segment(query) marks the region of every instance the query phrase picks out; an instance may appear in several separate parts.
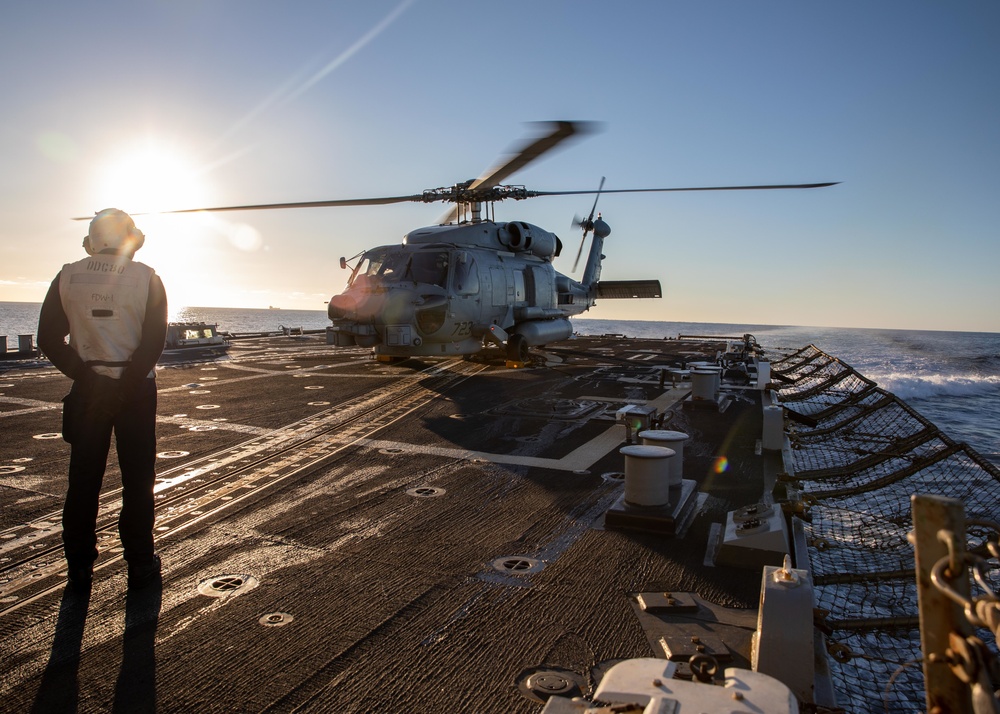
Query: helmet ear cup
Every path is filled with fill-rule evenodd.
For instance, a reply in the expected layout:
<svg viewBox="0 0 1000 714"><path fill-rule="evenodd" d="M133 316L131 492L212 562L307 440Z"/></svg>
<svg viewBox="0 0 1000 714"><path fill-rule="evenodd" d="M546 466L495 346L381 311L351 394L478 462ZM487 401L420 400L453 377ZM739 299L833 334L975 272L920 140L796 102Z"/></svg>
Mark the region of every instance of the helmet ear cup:
<svg viewBox="0 0 1000 714"><path fill-rule="evenodd" d="M145 237L143 232L137 228L133 227L130 231L129 234L132 244L129 250L134 253L139 250L144 244L144 239Z"/></svg>
<svg viewBox="0 0 1000 714"><path fill-rule="evenodd" d="M83 238L82 246L88 255L94 255L94 251L93 249L90 235L88 234Z"/></svg>

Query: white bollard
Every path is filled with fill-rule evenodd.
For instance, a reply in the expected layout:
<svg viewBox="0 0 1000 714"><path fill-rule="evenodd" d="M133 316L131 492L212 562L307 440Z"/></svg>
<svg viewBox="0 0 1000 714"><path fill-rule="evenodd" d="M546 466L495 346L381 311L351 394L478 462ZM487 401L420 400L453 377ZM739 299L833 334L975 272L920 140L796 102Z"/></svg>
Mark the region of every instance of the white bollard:
<svg viewBox="0 0 1000 714"><path fill-rule="evenodd" d="M710 370L703 368L696 368L691 372L692 394L692 400L700 400L715 401L715 387L716 377L715 373Z"/></svg>
<svg viewBox="0 0 1000 714"><path fill-rule="evenodd" d="M690 438L688 434L679 431L663 430L647 430L639 433L639 437L642 441L643 445L658 446L666 448L675 452L675 456L670 461L670 474L669 483L671 487L680 486L683 479L683 458L684 442Z"/></svg>
<svg viewBox="0 0 1000 714"><path fill-rule="evenodd" d="M763 406L763 422L762 449L773 451L778 451L782 450L784 442L784 414L782 406L771 405Z"/></svg>
<svg viewBox="0 0 1000 714"><path fill-rule="evenodd" d="M624 500L626 504L640 506L662 506L669 503L670 487L670 460L675 457L675 451L663 447L643 445L624 446L619 452L625 457L625 481Z"/></svg>
<svg viewBox="0 0 1000 714"><path fill-rule="evenodd" d="M721 379L723 370L722 367L715 365L709 365L701 368L709 371L714 374L714 398L718 398L721 387Z"/></svg>
<svg viewBox="0 0 1000 714"><path fill-rule="evenodd" d="M770 363L767 361L759 361L757 364L757 384L756 382L757 389L763 390L770 381Z"/></svg>

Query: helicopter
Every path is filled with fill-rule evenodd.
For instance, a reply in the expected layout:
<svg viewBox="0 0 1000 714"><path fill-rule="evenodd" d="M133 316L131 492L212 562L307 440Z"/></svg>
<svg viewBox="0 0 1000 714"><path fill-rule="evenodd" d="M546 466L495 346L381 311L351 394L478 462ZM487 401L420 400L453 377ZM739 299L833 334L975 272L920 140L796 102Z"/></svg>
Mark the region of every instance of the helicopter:
<svg viewBox="0 0 1000 714"><path fill-rule="evenodd" d="M541 123L542 130L497 167L484 173L480 178L404 196L186 209L168 213L375 205L411 202L455 204L437 225L410 230L400 244L379 246L340 261L341 269L351 269L345 290L328 301L328 342L341 347L370 347L382 362L418 356L469 356L493 344L506 352L507 366L524 366L530 349L571 338L573 329L569 318L589 310L600 299L661 298L660 280L600 281L603 245L612 230L595 208L602 193L727 190L793 189L826 187L834 183L677 188L625 189L603 190L604 178L596 190L536 191L500 182L570 138L593 132L594 122L560 121ZM573 270L577 269L588 235L593 236L580 281L554 270L553 261L564 249L557 234L523 221L496 222L494 209L496 202L547 196L597 194L587 219L574 218L573 225L583 231Z"/></svg>

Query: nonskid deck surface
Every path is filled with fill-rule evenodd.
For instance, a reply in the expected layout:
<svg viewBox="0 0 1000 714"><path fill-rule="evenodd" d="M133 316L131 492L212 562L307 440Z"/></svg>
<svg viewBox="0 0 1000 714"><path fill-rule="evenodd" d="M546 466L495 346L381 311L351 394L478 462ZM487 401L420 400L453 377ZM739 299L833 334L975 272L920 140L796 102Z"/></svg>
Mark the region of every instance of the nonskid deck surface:
<svg viewBox="0 0 1000 714"><path fill-rule="evenodd" d="M60 399L70 384L50 368L30 362L0 372L0 495L0 645L5 653L0 695L10 710L149 710L538 711L544 696L588 694L619 659L654 655L680 661L679 676L691 676L686 659L707 653L721 665L747 668L760 585L760 529L755 524L733 540L719 530L735 509L775 497L786 511L794 567L809 573L815 623L817 678L799 694L829 711L923 711L924 695L915 585L910 500L915 493L945 496L963 503L968 523L966 549L978 552L1000 518L1000 470L967 445L955 442L906 404L817 347L768 351L772 383L767 396L729 381L718 403L666 374L662 367L713 356L720 342L586 337L539 354L528 369L506 369L499 358L378 363L362 352L333 350L314 336L234 341L232 357L160 369L157 537L166 565L163 588L126 593L115 527L118 473L111 459L100 519L101 551L95 587L88 599L65 589L58 524L69 449L60 441ZM624 429L614 416L625 403L659 409L664 428L689 433L681 495L672 490L669 528L655 520L656 534L620 528L650 527L649 510L621 506ZM765 405L776 394L786 414L782 452L762 448L775 434L762 429ZM784 613L760 627L760 637L788 631ZM795 662L782 662L773 675L794 681ZM1000 574L992 565L979 575L996 592Z"/></svg>
<svg viewBox="0 0 1000 714"><path fill-rule="evenodd" d="M723 411L679 408L690 388L662 380L660 367L715 356L718 342L625 339L618 336L580 338L539 355L528 369L506 369L500 360L414 360L392 365L374 361L365 351L328 348L319 336L236 340L224 360L168 366L158 371L157 546L164 563L163 588L127 593L116 528L120 483L112 449L99 522L101 554L90 599L66 589L59 526L69 448L60 438L61 404L70 382L49 367L0 372L0 535L0 647L4 652L0 696L11 712L32 709L203 711L538 711L542 706L523 682L533 672L552 672L585 694L614 660L665 654L634 604L636 592L693 592L714 612L715 625L691 621L692 632L717 633L734 666L748 667L749 639L755 626L760 570L708 566L710 535L730 510L759 501L764 489L764 457L759 456L760 402L751 391ZM703 495L682 537L604 528L604 515L621 496L625 427L615 422L615 411L628 403L655 404L668 414L665 428L687 432L685 478L696 480Z"/></svg>

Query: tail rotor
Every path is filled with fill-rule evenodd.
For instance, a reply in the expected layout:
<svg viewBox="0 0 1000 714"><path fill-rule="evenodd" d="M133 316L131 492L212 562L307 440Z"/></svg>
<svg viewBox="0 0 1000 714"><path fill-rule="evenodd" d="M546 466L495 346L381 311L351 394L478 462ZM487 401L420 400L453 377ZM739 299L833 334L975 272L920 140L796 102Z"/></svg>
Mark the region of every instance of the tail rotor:
<svg viewBox="0 0 1000 714"><path fill-rule="evenodd" d="M578 265L588 233L594 229L594 221L593 221L597 203L605 181L605 177L602 177L597 192L593 206L587 219L582 221L579 217L574 217L572 227L583 228L583 233L580 245L573 267L573 273L577 270Z"/></svg>

